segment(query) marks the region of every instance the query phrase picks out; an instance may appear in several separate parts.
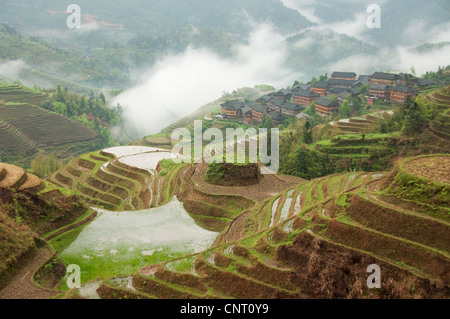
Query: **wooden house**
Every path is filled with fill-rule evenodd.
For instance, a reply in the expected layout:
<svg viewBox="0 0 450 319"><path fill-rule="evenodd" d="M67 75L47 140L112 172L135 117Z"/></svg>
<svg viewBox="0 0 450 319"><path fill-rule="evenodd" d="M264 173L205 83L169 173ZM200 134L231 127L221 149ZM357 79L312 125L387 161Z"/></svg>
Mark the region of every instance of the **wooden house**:
<svg viewBox="0 0 450 319"><path fill-rule="evenodd" d="M415 96L419 93L418 92L415 88L408 86L400 85L398 85L390 89L390 99L394 102L399 103L403 103L405 102L407 97L410 96Z"/></svg>
<svg viewBox="0 0 450 319"><path fill-rule="evenodd" d="M251 110L251 112L252 120L253 120L260 123L262 120L263 115L266 110L266 107L254 102L251 102L246 104Z"/></svg>
<svg viewBox="0 0 450 319"><path fill-rule="evenodd" d="M297 104L296 104L289 102L286 101L286 102L282 104L280 109L281 113L290 116L295 116L303 111L305 109L304 105L303 107Z"/></svg>
<svg viewBox="0 0 450 319"><path fill-rule="evenodd" d="M296 88L298 89L293 90L293 98L296 104L302 105L305 106L310 106L313 101L320 97L320 94L316 93L313 92L309 90L305 90L301 88Z"/></svg>
<svg viewBox="0 0 450 319"><path fill-rule="evenodd" d="M375 99L379 99L388 100L390 97L390 87L385 84L373 83L369 85L369 97Z"/></svg>
<svg viewBox="0 0 450 319"><path fill-rule="evenodd" d="M324 82L317 82L311 86L312 93L313 92L318 94L321 96L325 96L328 88L328 83Z"/></svg>
<svg viewBox="0 0 450 319"><path fill-rule="evenodd" d="M331 78L331 79L340 80L344 80L355 81L357 76L357 74L353 72L338 72L336 71L332 73Z"/></svg>
<svg viewBox="0 0 450 319"><path fill-rule="evenodd" d="M330 100L327 96L323 96L325 97L321 97L314 102L315 104L316 112L320 115L325 116L330 114L330 113L339 109L340 105L338 101L334 101Z"/></svg>
<svg viewBox="0 0 450 319"><path fill-rule="evenodd" d="M395 74L379 72L375 72L374 74L370 76L370 84L378 84L392 86L397 85L401 79L399 75Z"/></svg>
<svg viewBox="0 0 450 319"><path fill-rule="evenodd" d="M241 101L237 100L231 100L233 101L228 101L222 104L221 103L222 110L222 114L229 118L235 119L241 116L241 110L244 106L244 105Z"/></svg>

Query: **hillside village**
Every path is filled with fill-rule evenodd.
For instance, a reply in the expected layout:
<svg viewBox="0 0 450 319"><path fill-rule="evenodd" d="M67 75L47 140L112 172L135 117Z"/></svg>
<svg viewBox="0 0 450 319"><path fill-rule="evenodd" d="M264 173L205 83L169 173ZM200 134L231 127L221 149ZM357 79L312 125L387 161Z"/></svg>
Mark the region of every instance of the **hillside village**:
<svg viewBox="0 0 450 319"><path fill-rule="evenodd" d="M254 101L231 100L221 104L222 112L218 117L236 120L247 124L251 122L261 123L264 112L270 116L275 123L281 123L288 117L306 118L310 117L303 111L314 103L317 114L324 116L337 113L341 105L350 97L357 99L370 105L378 100L384 103L403 103L408 96L416 97L420 90L424 90L435 83L430 78L419 78L410 74L402 73L397 74L391 73L376 72L371 75L358 75L353 72L341 72L335 71L327 81L308 82L307 84L297 84L291 89L282 89L276 92L269 93Z"/></svg>

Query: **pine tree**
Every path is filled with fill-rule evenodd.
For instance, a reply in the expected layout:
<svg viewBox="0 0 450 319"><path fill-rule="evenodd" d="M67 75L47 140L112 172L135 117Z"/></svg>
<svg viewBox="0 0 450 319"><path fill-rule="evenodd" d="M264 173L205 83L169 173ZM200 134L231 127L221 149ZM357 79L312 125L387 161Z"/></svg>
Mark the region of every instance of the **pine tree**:
<svg viewBox="0 0 450 319"><path fill-rule="evenodd" d="M306 121L303 130L303 142L306 144L311 144L313 143L312 130L310 121Z"/></svg>

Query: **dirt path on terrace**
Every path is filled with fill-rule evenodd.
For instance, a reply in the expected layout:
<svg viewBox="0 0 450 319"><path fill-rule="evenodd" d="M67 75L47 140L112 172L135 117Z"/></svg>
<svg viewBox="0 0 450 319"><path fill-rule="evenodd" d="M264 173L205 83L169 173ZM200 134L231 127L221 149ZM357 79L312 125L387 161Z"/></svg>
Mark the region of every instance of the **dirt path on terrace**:
<svg viewBox="0 0 450 319"><path fill-rule="evenodd" d="M264 175L259 183L251 186L223 186L211 184L205 180L206 172L208 165L202 164L194 165L194 172L192 177L198 188L205 193L225 195L232 195L243 196L258 201L262 201L277 195L290 187L297 186L306 181L304 179L282 175Z"/></svg>
<svg viewBox="0 0 450 319"><path fill-rule="evenodd" d="M0 290L0 299L49 299L57 293L39 288L33 284L32 279L33 274L45 263L52 257L52 253L48 247L41 247L37 249L35 254L29 262L21 267L19 271L6 287Z"/></svg>

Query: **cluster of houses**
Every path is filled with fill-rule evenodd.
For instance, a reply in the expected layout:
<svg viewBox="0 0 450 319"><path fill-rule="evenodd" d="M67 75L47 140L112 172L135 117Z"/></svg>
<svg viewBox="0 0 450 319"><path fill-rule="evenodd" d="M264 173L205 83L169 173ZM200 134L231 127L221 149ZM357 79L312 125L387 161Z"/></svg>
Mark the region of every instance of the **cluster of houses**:
<svg viewBox="0 0 450 319"><path fill-rule="evenodd" d="M222 109L221 117L238 120L248 123L252 121L261 122L263 113L267 113L276 122L281 123L288 117L309 117L302 112L314 102L316 111L319 115L326 116L338 110L340 106L350 96L358 99L362 93L369 104L373 104L375 100L390 101L397 103L403 103L408 96L416 96L419 91L435 83L429 79L420 79L412 75L403 73L398 74L377 72L371 75L358 75L353 72L333 72L330 79L324 82L299 84L289 90L285 89L265 95L255 101L246 103L239 100L228 101L221 105Z"/></svg>

